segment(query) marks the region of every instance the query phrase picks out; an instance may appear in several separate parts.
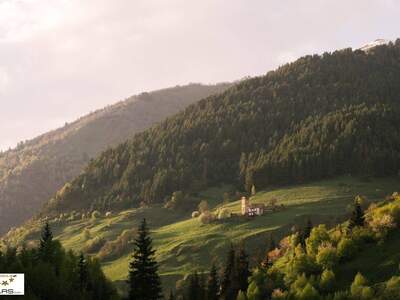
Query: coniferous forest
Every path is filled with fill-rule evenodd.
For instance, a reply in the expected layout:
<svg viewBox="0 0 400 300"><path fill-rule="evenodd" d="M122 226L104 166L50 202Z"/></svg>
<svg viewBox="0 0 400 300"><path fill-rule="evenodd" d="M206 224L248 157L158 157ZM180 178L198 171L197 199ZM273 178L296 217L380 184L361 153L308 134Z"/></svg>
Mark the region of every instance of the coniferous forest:
<svg viewBox="0 0 400 300"><path fill-rule="evenodd" d="M9 247L4 253L0 251L0 267L1 273L25 273L25 294L24 299L34 300L69 299L104 299L119 299L116 290L110 281L106 279L97 260L93 259L82 254L78 255L70 251L66 251L58 241L53 239L53 235L50 226L46 223L42 231L40 242L38 247L29 249L23 246L19 249Z"/></svg>
<svg viewBox="0 0 400 300"><path fill-rule="evenodd" d="M110 207L124 208L167 201L176 190L191 195L205 188L223 183L232 184L241 190L249 192L254 185L258 190L269 186L303 182L314 179L347 174L367 176L386 176L399 174L400 165L399 104L400 85L400 39L393 43L375 48L367 52L348 49L317 55L307 56L260 77L244 80L223 93L200 101L174 116L118 146L107 150L89 163L84 172L61 189L48 203L44 213L86 209L106 211Z"/></svg>

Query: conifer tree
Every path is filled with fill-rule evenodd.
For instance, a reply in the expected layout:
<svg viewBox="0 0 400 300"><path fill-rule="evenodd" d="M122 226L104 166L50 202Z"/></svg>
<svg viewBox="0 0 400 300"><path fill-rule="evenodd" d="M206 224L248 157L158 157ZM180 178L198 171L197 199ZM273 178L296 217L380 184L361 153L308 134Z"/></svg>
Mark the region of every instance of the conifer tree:
<svg viewBox="0 0 400 300"><path fill-rule="evenodd" d="M204 300L206 299L206 289L207 287L205 274L203 273L202 272L199 276L199 284L200 288L199 293L199 299Z"/></svg>
<svg viewBox="0 0 400 300"><path fill-rule="evenodd" d="M221 295L222 299L229 300L233 299L234 300L236 296L237 290L235 287L236 284L235 279L235 258L236 256L234 248L232 244L231 247L228 253L226 264L224 269L222 278L221 283Z"/></svg>
<svg viewBox="0 0 400 300"><path fill-rule="evenodd" d="M271 251L275 249L276 248L276 244L274 238L272 234L270 234L269 239L268 251Z"/></svg>
<svg viewBox="0 0 400 300"><path fill-rule="evenodd" d="M349 229L352 229L357 226L363 226L364 224L365 219L364 217L364 213L361 207L360 198L361 197L356 197L355 201L354 202L354 207L351 218L350 217L349 224Z"/></svg>
<svg viewBox="0 0 400 300"><path fill-rule="evenodd" d="M79 285L80 291L83 292L86 288L88 280L88 268L86 260L82 252L81 252L79 257L78 266Z"/></svg>
<svg viewBox="0 0 400 300"><path fill-rule="evenodd" d="M210 271L208 278L207 287L207 300L218 300L219 298L219 281L217 271L215 264L213 264Z"/></svg>
<svg viewBox="0 0 400 300"><path fill-rule="evenodd" d="M306 245L306 239L309 237L313 227L313 225L310 218L308 218L307 221L306 225L302 231L300 233L300 242L303 247L304 249Z"/></svg>
<svg viewBox="0 0 400 300"><path fill-rule="evenodd" d="M248 256L245 250L245 248L243 242L240 246L237 257L236 258L236 265L235 263L236 269L236 274L238 285L239 290L243 291L243 292L247 291L248 285L248 279L250 275L249 264Z"/></svg>
<svg viewBox="0 0 400 300"><path fill-rule="evenodd" d="M39 258L44 261L47 262L52 262L54 259L54 250L53 235L50 226L48 222L46 222L46 223L42 230L39 249L38 250Z"/></svg>
<svg viewBox="0 0 400 300"><path fill-rule="evenodd" d="M138 235L134 242L135 248L132 261L130 262L129 269L129 277L128 281L129 289L129 300L157 300L162 298L162 292L160 279L158 273L158 265L154 257L155 253L152 246L152 239L150 238L146 220L144 218L138 229Z"/></svg>
<svg viewBox="0 0 400 300"><path fill-rule="evenodd" d="M195 300L202 300L200 297L200 291L201 287L200 286L199 277L197 272L196 272L190 276L190 279L187 293L188 299Z"/></svg>

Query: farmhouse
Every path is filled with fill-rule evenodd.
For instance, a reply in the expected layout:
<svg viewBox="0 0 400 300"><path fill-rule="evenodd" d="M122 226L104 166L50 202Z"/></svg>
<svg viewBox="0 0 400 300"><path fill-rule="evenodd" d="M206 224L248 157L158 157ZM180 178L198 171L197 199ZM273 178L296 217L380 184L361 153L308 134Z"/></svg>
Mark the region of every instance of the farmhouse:
<svg viewBox="0 0 400 300"><path fill-rule="evenodd" d="M264 204L250 204L250 199L246 198L247 197L242 197L241 200L241 211L242 215L251 216L259 216L264 214L265 206Z"/></svg>

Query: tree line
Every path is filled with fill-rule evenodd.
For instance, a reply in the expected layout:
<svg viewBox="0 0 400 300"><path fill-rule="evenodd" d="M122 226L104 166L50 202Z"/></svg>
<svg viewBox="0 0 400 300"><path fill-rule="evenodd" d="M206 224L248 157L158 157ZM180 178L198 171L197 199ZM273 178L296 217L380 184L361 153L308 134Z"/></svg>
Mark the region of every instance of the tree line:
<svg viewBox="0 0 400 300"><path fill-rule="evenodd" d="M399 114L400 74L400 39L393 44L377 47L367 53L357 50L346 49L320 55L306 56L265 75L240 82L223 93L206 98L156 126L136 135L130 140L118 146L107 150L89 164L83 173L68 184L49 201L45 213L69 210L106 210L109 206L115 209L169 201L176 190L192 196L205 188L223 183L232 184L239 190L250 192L253 185L259 190L270 185L291 183L351 173L355 175L387 176L398 174L400 163L399 134L397 129L400 124Z"/></svg>

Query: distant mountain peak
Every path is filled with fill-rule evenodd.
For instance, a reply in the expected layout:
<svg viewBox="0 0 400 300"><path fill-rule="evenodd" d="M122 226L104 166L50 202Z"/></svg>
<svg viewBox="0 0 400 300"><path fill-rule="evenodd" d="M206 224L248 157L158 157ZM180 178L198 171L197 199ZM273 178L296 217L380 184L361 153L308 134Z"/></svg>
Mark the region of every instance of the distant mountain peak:
<svg viewBox="0 0 400 300"><path fill-rule="evenodd" d="M384 39L377 39L373 41L368 43L358 49L361 50L365 52L367 52L374 48L378 46L385 45L386 45L391 41Z"/></svg>

